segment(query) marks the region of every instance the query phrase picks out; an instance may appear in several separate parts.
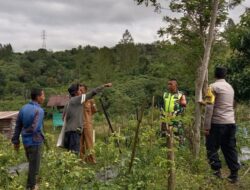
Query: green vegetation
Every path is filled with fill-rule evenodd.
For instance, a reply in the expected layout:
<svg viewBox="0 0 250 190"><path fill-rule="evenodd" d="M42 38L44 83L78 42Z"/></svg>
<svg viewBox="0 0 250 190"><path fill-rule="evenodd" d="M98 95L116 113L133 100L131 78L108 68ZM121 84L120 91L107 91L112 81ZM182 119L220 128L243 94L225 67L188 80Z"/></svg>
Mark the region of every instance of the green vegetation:
<svg viewBox="0 0 250 190"><path fill-rule="evenodd" d="M170 7L173 12L181 11L189 12L190 16L175 20L166 17L165 21L170 23L167 28L162 28L158 33L162 35L170 34L173 39L149 44L135 44L132 36L127 29L116 46L110 48L106 47L81 46L69 50L54 52L42 49L20 53L14 53L10 44L0 46L0 110L19 110L23 104L29 100L29 89L33 87L44 87L47 96L58 94L67 94L67 87L74 82L86 83L90 88L108 82L113 82L113 88L101 94L115 128L116 134L110 134L103 116L100 112L95 117L96 135L97 141L95 147L98 164L94 165L88 165L84 163L75 155L55 147L56 142L59 131L53 131L50 117L46 117L45 129L50 149L44 147L44 151L41 172L40 189L151 189L166 189L167 181L167 171L171 164L176 165L176 189L215 189L237 189L248 190L250 185L249 173L244 175L249 167L249 161L245 162L240 172L240 183L233 185L224 180L219 180L213 177L206 159L204 141L201 141L201 151L198 159L194 159L192 153L192 128L194 121L194 97L196 74L203 51L203 42L210 20L211 8L206 1L189 0L184 3L173 0ZM229 20L224 32L218 34L213 46L209 69L209 82L213 81L213 68L217 65L227 66L229 70L229 80L235 90L238 103L237 110L237 123L239 127L237 139L239 149L244 146L249 146L250 140L244 133L244 129L250 131L249 103L250 39L249 35L250 19L250 11L246 11L242 17L240 23L236 24ZM155 106L158 106L158 98L166 87L166 81L170 78L176 78L182 91L186 92L188 100L188 106L185 115L182 119L184 123L186 140L184 146L179 146L177 139L175 152L176 156L175 163L170 163L167 159L166 139L159 138L158 134L159 126L159 111L150 109L152 96L155 96ZM23 147L18 154L13 149L8 140L0 135L0 189L23 189L26 181L26 172L20 172L18 176L8 174L8 167L25 162ZM140 129L139 140L132 172L128 174L128 168L136 124L135 115L136 109L146 101L146 108L144 118ZM227 13L223 2L219 8L219 13L217 26L225 22ZM137 0L138 4L152 2L159 10L160 6L155 0ZM106 172L106 177L109 170L116 176L111 179L103 178L101 174ZM114 142L116 140L120 141L122 153L120 154ZM193 25L193 19L203 23L198 27ZM223 176L228 176L228 171L224 162ZM48 113L52 112L43 105ZM242 1L236 0L236 4ZM198 4L202 7L197 9Z"/></svg>
<svg viewBox="0 0 250 190"><path fill-rule="evenodd" d="M54 131L52 125L51 120L46 120L45 125L46 137L50 146L48 150L44 145L44 151L42 161L41 170L40 189L49 189L53 190L62 189L129 189L166 189L167 180L166 179L166 172L171 163L168 161L166 156L167 150L165 146L166 139L158 137L157 133L159 129L159 122L156 116L152 124L151 115L151 111L144 116L140 131L139 140L132 172L128 175L128 167L130 160L132 143L134 136L136 120L128 120L124 123L120 120L113 123L117 132L119 127L121 132L110 136L107 125L101 116L96 122L95 120L95 129L97 132L95 150L97 158L97 165L88 165L84 163L75 155L55 147L56 142L59 130ZM189 139L187 138L185 142L185 146L178 146L178 142L176 139L176 161L175 161L177 181L177 185L176 189L188 189L192 190L205 189L210 189L247 190L249 186L249 174L243 177L238 184L232 185L225 180L221 180L214 178L207 162L205 150L203 144L199 160L194 160L189 148ZM25 162L24 151L22 147L20 152L16 153L9 142L1 136L0 151L0 176L0 189L7 189L11 190L24 188L26 181L26 171L20 172L18 177L8 174L8 168L19 164ZM245 106L238 106L238 113L240 126L237 138L239 147L249 145L250 139L244 137L241 129L246 126L249 131L249 118L246 122L247 111ZM244 162L239 176L242 176L249 166L250 162ZM223 174L226 178L229 172L226 166L225 162L223 162ZM121 155L113 140L119 140L122 152ZM189 110L183 120L187 121L190 120L191 114ZM110 179L106 176L111 176L110 169L115 177ZM185 128L188 132L191 126L186 125ZM158 116L158 111L154 110L154 115Z"/></svg>
<svg viewBox="0 0 250 190"><path fill-rule="evenodd" d="M196 70L200 53L200 49L195 40L191 40L188 44L185 39L177 41L173 44L166 42L156 42L152 44L134 44L130 33L126 31L123 36L122 40L114 47L110 48L105 47L99 48L90 46L74 48L73 49L60 52L51 52L43 49L21 53L14 53L9 46L0 46L0 110L19 109L21 105L29 99L29 89L35 86L39 86L45 89L47 96L58 94L67 94L67 88L71 82L81 82L86 84L91 88L103 83L113 81L114 87L111 91L104 94L109 104L111 110L118 115L125 113L129 114L134 113L135 107L141 104L146 96L149 103L152 95L161 96L162 92L166 85L167 78L175 78L179 81L179 85L182 90L188 93L188 97L192 98L194 93L194 83L196 75ZM239 24L231 26L224 32L224 38L216 41L214 45L211 60L209 76L211 82L213 80L212 73L215 65L225 65L229 68L230 74L229 78L235 89L238 100L249 101L249 86L247 81L249 81L249 63L250 59L247 45L249 40L249 12L246 12ZM119 109L122 102L124 109Z"/></svg>

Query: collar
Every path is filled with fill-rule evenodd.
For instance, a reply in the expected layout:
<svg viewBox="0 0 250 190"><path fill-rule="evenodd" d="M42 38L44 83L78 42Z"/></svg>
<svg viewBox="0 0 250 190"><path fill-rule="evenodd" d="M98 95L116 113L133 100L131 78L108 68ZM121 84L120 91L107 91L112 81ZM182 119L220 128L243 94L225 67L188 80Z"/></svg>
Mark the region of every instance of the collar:
<svg viewBox="0 0 250 190"><path fill-rule="evenodd" d="M40 107L40 103L39 105L38 102L32 100L32 101L29 102L29 104L35 105Z"/></svg>
<svg viewBox="0 0 250 190"><path fill-rule="evenodd" d="M224 79L218 79L214 82L226 82L226 80Z"/></svg>
<svg viewBox="0 0 250 190"><path fill-rule="evenodd" d="M173 94L178 94L179 92L178 88L175 92L171 92L167 90L168 93Z"/></svg>

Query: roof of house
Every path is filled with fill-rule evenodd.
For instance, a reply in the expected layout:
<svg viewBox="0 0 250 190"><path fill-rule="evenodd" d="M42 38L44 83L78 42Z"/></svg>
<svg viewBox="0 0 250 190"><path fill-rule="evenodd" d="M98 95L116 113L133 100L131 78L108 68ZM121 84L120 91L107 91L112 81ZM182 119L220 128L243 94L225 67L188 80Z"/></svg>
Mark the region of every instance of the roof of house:
<svg viewBox="0 0 250 190"><path fill-rule="evenodd" d="M49 99L49 100L47 104L48 107L61 106L65 106L69 100L69 96L65 95L54 95L56 96L51 96Z"/></svg>
<svg viewBox="0 0 250 190"><path fill-rule="evenodd" d="M1 111L0 114L0 119L9 119L14 117L18 115L19 111Z"/></svg>

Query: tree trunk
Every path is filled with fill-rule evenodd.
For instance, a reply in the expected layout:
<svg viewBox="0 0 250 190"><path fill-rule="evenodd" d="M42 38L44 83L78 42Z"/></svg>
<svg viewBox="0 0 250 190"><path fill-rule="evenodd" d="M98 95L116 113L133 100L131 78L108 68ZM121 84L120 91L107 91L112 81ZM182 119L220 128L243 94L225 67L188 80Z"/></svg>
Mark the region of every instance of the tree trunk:
<svg viewBox="0 0 250 190"><path fill-rule="evenodd" d="M195 158L199 158L200 146L200 137L201 119L201 115L202 111L201 107L202 97L202 91L207 71L210 58L212 44L214 39L214 32L217 15L219 0L214 0L213 3L213 8L211 18L211 22L209 27L209 31L207 39L204 53L201 66L198 69L196 82L195 93L195 122L193 132L194 130L193 145L193 154Z"/></svg>
<svg viewBox="0 0 250 190"><path fill-rule="evenodd" d="M202 94L206 95L205 94L207 93L208 85L208 68L206 71L204 83L203 82ZM204 127L205 113L205 107L203 106L201 106L201 131L204 131ZM204 134L203 136L201 133L201 142L205 142Z"/></svg>

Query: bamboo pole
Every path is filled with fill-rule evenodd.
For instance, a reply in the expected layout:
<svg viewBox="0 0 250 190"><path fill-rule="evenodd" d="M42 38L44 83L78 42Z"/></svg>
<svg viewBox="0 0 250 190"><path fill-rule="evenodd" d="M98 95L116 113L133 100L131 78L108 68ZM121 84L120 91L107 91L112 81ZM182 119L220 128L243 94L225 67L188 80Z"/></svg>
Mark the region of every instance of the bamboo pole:
<svg viewBox="0 0 250 190"><path fill-rule="evenodd" d="M138 110L137 111L136 113L137 117L137 124L135 134L133 146L132 150L131 159L129 164L129 168L128 173L130 173L133 165L135 155L137 143L138 143L139 133L140 123L141 125L144 109L144 105L146 104L143 104L140 110L140 114Z"/></svg>
<svg viewBox="0 0 250 190"><path fill-rule="evenodd" d="M104 106L102 99L101 98L99 99L104 113L106 119L109 126L110 131L111 129L112 134L114 134L114 130L111 124L110 120L108 116L108 114ZM119 153L122 153L119 142L117 141L119 140L115 140L115 142L119 150Z"/></svg>

